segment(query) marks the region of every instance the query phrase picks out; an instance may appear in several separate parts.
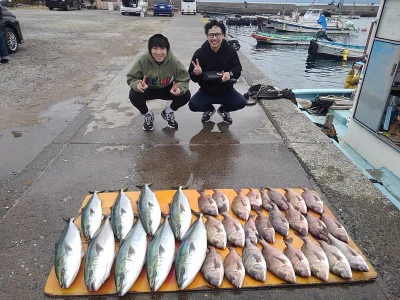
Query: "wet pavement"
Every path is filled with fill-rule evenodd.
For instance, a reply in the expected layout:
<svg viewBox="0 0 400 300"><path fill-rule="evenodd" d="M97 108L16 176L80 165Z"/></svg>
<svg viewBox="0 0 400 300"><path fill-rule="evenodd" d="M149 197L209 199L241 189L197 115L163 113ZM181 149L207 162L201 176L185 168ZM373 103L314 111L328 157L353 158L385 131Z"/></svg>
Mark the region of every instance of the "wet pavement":
<svg viewBox="0 0 400 300"><path fill-rule="evenodd" d="M149 105L156 115L154 132L142 131L143 119L129 102L125 76L135 59L105 88L86 99L89 103L57 136L53 141L41 150L21 172L3 177L1 183L0 264L0 291L3 299L45 299L43 288L54 260L54 247L65 225L61 218L75 216L88 191L98 190L135 189L135 185L151 182L156 190L184 185L191 189L202 188L240 188L265 186L284 187L306 186L317 190L379 273L377 282L299 287L285 286L274 288L167 293L156 293L150 297L157 299L196 299L212 297L232 299L299 299L376 299L395 298L399 293L399 223L399 212L318 129L288 100L265 101L232 114L233 125L221 124L221 118L215 113L211 122L204 125L200 122L201 113L191 113L186 106L176 113L179 130L168 129L160 114L167 101L152 101ZM201 16L176 15L163 33L170 39L173 51L187 67L193 53L205 40ZM240 53L244 69L243 76L236 86L240 92L245 93L250 85L269 81ZM148 299L148 295L128 295L127 298ZM197 85L191 82L190 91L196 93Z"/></svg>

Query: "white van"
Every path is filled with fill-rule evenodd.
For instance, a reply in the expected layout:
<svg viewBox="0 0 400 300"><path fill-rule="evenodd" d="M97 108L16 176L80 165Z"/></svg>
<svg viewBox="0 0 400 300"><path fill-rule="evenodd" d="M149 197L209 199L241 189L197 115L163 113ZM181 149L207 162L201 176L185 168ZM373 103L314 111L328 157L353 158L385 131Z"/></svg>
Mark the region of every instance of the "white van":
<svg viewBox="0 0 400 300"><path fill-rule="evenodd" d="M148 6L148 0L122 0L120 11L122 15L128 14L132 14L141 15L142 12L145 16L147 14Z"/></svg>
<svg viewBox="0 0 400 300"><path fill-rule="evenodd" d="M196 9L197 5L196 0L181 0L181 14L196 14Z"/></svg>

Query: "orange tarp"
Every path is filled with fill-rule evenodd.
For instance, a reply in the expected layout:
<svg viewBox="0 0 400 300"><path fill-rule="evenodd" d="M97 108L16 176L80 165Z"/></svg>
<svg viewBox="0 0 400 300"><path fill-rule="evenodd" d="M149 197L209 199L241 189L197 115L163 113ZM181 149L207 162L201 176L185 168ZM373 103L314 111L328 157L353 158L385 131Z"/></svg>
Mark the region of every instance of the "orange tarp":
<svg viewBox="0 0 400 300"><path fill-rule="evenodd" d="M56 277L54 265L49 275L44 290L45 294L51 296L94 295L109 295L116 294L116 290L114 282L114 265L109 277L97 292L89 292L86 287L84 281L84 269L86 253L89 242L82 234L82 239L85 252L78 275L72 285L67 289L62 289ZM323 285L331 283L343 283L374 280L377 276L377 273L350 237L349 246L362 255L367 262L370 272L361 272L353 271L353 278L349 280L343 279L331 273L330 272L328 283L324 283L320 280L312 276L309 278L303 278L296 275L296 284L290 284L293 287L297 285L319 284ZM268 270L267 273L267 278L265 282L256 281L246 274L243 284L243 288L254 288L268 286L272 286L287 285L288 283L278 278ZM146 265L135 283L128 293L144 293L151 292L147 279L146 272ZM165 214L169 214L169 204L172 200L175 190L161 190L159 191L154 191L159 202L162 210ZM110 209L117 197L118 192L98 193L102 203L103 214L107 215L110 214ZM206 281L200 271L191 284L184 290L202 290L217 289ZM164 284L160 287L159 292L170 292L179 290L175 277L175 270L173 266ZM198 205L198 200L199 195L196 190L184 190L185 195L188 197L191 208L195 211L200 211ZM137 203L140 193L139 191L124 192L131 200L134 212L138 214ZM276 240L273 246L281 250L285 248L283 238L280 234L276 233ZM301 248L303 241L295 235L291 228L289 237L293 237L293 245L298 248ZM237 193L232 189L221 189L227 196L231 202ZM225 277L220 287L222 289L230 289L234 288ZM337 219L324 203L324 213L335 220ZM224 258L229 253L228 249L217 249ZM75 223L80 230L81 228L81 219L77 216ZM87 195L84 199L81 208L85 206L91 195ZM241 254L243 249L237 246L236 251ZM283 189L277 189L281 194L285 194ZM213 190L206 190L207 194L211 195ZM299 189L293 189L301 194L303 190ZM268 216L268 212L263 209L264 216ZM222 220L224 216L218 215L218 219ZM234 217L238 219L231 210L230 214ZM247 194L248 189L243 189L244 194ZM116 241L116 248L119 249L119 243ZM192 222L197 218L193 215ZM319 214L310 212L316 216ZM309 234L312 240L316 240ZM180 242L176 242L177 248ZM246 222L240 220L243 224ZM253 210L252 213L256 214Z"/></svg>

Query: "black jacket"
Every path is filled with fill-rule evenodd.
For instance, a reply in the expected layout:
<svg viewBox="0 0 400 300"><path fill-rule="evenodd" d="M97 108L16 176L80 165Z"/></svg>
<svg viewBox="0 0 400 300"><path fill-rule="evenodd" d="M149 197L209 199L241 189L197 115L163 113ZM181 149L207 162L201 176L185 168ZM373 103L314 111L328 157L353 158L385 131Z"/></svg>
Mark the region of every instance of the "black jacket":
<svg viewBox="0 0 400 300"><path fill-rule="evenodd" d="M241 76L242 67L236 50L224 39L220 47L216 54L210 47L208 41L204 42L202 46L193 55L192 61L196 63L197 58L198 60L203 72L209 71L228 72L234 73L232 77L237 79ZM203 80L203 74L199 75L195 75L193 72L194 67L191 62L188 72L192 81L196 82L200 85L200 89L211 95L224 95L229 90L233 88L233 82L228 82L223 83L219 81L207 82Z"/></svg>

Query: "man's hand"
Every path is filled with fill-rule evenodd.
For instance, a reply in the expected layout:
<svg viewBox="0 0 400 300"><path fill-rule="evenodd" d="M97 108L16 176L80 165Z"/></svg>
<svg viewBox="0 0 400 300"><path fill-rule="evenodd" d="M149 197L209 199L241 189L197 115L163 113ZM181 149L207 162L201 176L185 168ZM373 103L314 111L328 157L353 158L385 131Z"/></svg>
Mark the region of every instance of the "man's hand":
<svg viewBox="0 0 400 300"><path fill-rule="evenodd" d="M196 59L196 63L192 62L194 61L191 62L194 67L193 72L196 75L201 75L202 73L202 69L199 63L198 59Z"/></svg>
<svg viewBox="0 0 400 300"><path fill-rule="evenodd" d="M140 92L144 93L148 88L148 84L147 86L146 81L147 77L145 76L144 76L142 81L141 79L138 85L137 84L137 88Z"/></svg>
<svg viewBox="0 0 400 300"><path fill-rule="evenodd" d="M231 77L230 76L229 72L226 72L223 71L217 75L221 75L222 76L221 80L222 82L226 82L230 80Z"/></svg>
<svg viewBox="0 0 400 300"><path fill-rule="evenodd" d="M180 93L180 88L179 88L181 84L182 83L177 83L173 82L172 89L171 87L170 93L174 95L174 96L178 96Z"/></svg>

